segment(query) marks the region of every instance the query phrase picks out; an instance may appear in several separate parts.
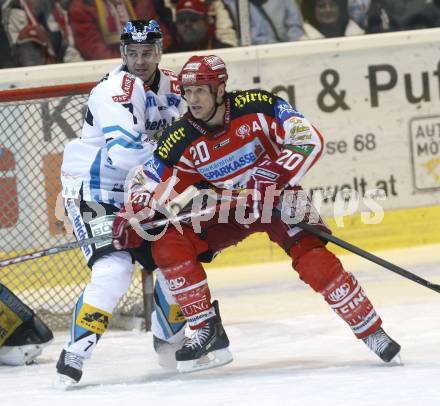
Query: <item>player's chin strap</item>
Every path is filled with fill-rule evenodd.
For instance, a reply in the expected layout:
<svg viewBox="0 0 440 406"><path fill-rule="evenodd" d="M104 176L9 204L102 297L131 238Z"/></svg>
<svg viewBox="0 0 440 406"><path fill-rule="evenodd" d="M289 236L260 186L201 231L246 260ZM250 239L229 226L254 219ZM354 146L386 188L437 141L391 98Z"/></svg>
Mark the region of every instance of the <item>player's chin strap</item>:
<svg viewBox="0 0 440 406"><path fill-rule="evenodd" d="M215 103L212 114L210 115L208 119L204 120L207 123L214 117L218 110L218 109L222 103L218 103L216 99L215 102Z"/></svg>
<svg viewBox="0 0 440 406"><path fill-rule="evenodd" d="M219 107L224 103L224 95L222 100L219 104L217 101L217 96L215 96L215 103L212 114L210 115L208 119L204 120L207 123L214 117L217 112Z"/></svg>

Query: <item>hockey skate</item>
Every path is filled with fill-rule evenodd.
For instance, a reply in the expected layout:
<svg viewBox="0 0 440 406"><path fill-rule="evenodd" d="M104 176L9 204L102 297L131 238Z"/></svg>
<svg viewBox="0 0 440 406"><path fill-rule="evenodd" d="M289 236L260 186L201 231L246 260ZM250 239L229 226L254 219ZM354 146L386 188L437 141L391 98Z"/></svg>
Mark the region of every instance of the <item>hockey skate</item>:
<svg viewBox="0 0 440 406"><path fill-rule="evenodd" d="M161 339L153 335L153 346L155 351L157 355L157 360L159 365L165 369L169 369L176 370L177 366L177 363L175 355L176 351L182 347L183 339L176 343L171 343L167 341Z"/></svg>
<svg viewBox="0 0 440 406"><path fill-rule="evenodd" d="M372 351L380 357L383 361L388 363L392 361L399 364L401 363L400 354L399 354L401 347L398 343L388 336L382 328L379 328L377 331L362 339L364 342L370 349Z"/></svg>
<svg viewBox="0 0 440 406"><path fill-rule="evenodd" d="M56 366L57 372L57 377L54 386L58 389L62 389L64 390L76 384L80 381L82 374L83 358L73 353L63 350L60 355L59 359Z"/></svg>
<svg viewBox="0 0 440 406"><path fill-rule="evenodd" d="M222 325L219 313L218 302L214 300L213 304L217 317L209 320L204 326L194 332L192 336L185 339L182 348L176 351L175 357L177 362L177 370L182 373L208 369L218 367L232 362L233 358L228 348L229 344L229 340Z"/></svg>

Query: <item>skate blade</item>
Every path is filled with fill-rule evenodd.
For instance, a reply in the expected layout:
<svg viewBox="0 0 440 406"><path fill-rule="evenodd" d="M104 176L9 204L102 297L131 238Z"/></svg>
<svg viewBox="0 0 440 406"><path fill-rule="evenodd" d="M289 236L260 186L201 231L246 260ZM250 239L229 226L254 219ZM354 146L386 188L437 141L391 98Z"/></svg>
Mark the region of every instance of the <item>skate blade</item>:
<svg viewBox="0 0 440 406"><path fill-rule="evenodd" d="M177 362L175 359L175 352L166 353L162 353L161 352L157 353L157 361L159 365L163 368L167 370L172 370L176 371L177 367Z"/></svg>
<svg viewBox="0 0 440 406"><path fill-rule="evenodd" d="M178 372L183 373L188 373L208 369L216 368L227 364L233 361L233 357L231 353L228 348L225 348L211 352L204 356L200 358L195 360L185 361L177 361L177 368Z"/></svg>
<svg viewBox="0 0 440 406"><path fill-rule="evenodd" d="M76 385L77 385L78 382L68 376L60 374L57 374L57 375L53 383L53 387L58 390L68 390Z"/></svg>
<svg viewBox="0 0 440 406"><path fill-rule="evenodd" d="M391 360L390 360L388 364L391 366L403 365L403 362L399 351Z"/></svg>

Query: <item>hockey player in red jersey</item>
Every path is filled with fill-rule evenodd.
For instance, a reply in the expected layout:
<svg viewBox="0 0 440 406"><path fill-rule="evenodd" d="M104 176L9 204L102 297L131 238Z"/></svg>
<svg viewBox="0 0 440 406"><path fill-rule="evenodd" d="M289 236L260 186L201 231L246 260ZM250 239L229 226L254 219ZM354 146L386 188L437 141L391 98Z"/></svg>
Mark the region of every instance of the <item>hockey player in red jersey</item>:
<svg viewBox="0 0 440 406"><path fill-rule="evenodd" d="M132 204L126 207L127 211L141 211L149 219L158 206L174 193L180 193L190 185L204 182L219 193L245 202L246 221L232 212L221 220L202 223L202 232L189 225L182 224L182 232L173 227L168 228L152 246L154 259L167 280L173 296L180 306L189 326L195 332L176 353L179 371L188 371L226 364L233 359L228 349L229 342L220 320L217 302L212 303L207 277L200 260L238 242L253 233L264 232L292 258L292 264L302 280L323 296L332 309L347 323L357 338L362 339L383 361L388 362L395 358L401 346L388 336L381 327L382 321L354 275L345 271L339 259L326 248L325 242L296 226L282 221L281 213L288 211L294 212L309 208L305 221L329 231L319 215L311 215L312 205L299 185L300 180L321 156L323 145L322 135L308 120L283 99L271 93L257 89L228 93L225 88L228 76L224 61L216 55L191 57L184 66L179 76L182 93L188 104L188 111L183 117L164 129L152 159L141 168L132 189ZM134 231L129 224L128 217L120 216L115 221L113 231L115 245L123 249L131 242ZM295 197L289 204L288 195Z"/></svg>

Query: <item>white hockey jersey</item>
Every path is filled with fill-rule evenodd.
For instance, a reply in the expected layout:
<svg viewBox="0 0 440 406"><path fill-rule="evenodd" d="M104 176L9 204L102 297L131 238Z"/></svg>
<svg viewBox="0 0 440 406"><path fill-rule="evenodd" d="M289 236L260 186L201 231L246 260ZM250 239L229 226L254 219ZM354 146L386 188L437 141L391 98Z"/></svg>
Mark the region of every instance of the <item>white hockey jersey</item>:
<svg viewBox="0 0 440 406"><path fill-rule="evenodd" d="M89 98L81 137L70 142L65 147L61 172L64 198L81 198L86 201L93 201L121 206L124 202L124 187L129 171L136 166L144 163L151 157L155 147L154 134L173 121L185 110L184 102L181 97L174 72L160 69L151 87L145 86L143 81L125 71L120 66L106 76L92 91Z"/></svg>

